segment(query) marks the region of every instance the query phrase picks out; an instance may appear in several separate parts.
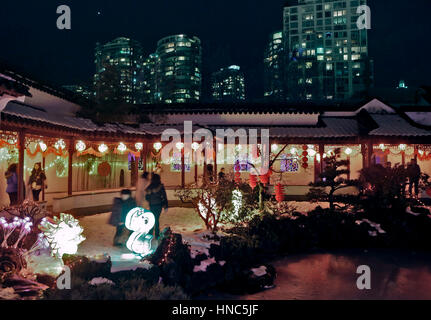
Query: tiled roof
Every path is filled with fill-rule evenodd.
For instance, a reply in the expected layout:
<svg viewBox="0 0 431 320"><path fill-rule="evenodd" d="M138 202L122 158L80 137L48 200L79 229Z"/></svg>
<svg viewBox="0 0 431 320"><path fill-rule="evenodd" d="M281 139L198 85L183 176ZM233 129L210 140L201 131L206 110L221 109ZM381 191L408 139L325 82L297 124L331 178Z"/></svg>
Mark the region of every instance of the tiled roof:
<svg viewBox="0 0 431 320"><path fill-rule="evenodd" d="M245 127L236 125L231 126L227 125L224 126L216 125L203 126L193 125L193 131L202 128L206 128L214 132L217 129L231 129L236 130L240 128L248 129L258 129L258 133L262 129L270 129L270 136L276 138L287 138L291 137L304 138L333 138L354 137L359 135L358 124L356 118L339 118L331 117L329 118L323 118L320 124L316 126L260 126L262 127L249 126ZM146 132L156 135L161 135L165 129L176 129L182 134L184 130L184 124L166 124L162 125L150 124L141 124L141 129Z"/></svg>
<svg viewBox="0 0 431 320"><path fill-rule="evenodd" d="M370 115L377 125L379 127L369 132L369 135L376 136L402 136L406 137L413 136L431 136L431 130L421 128L414 126L397 114L388 114L384 115L380 114L370 114Z"/></svg>

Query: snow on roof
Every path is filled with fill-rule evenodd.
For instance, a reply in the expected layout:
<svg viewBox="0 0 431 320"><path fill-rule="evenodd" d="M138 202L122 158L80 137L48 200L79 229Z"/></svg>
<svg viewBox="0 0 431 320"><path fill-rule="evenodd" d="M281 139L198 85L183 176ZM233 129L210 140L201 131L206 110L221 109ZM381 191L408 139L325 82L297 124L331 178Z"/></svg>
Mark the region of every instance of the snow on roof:
<svg viewBox="0 0 431 320"><path fill-rule="evenodd" d="M431 136L431 131L413 126L407 120L403 119L400 115L396 114L388 114L384 115L380 114L372 114L370 115L379 127L376 129L369 132L369 135L376 136Z"/></svg>

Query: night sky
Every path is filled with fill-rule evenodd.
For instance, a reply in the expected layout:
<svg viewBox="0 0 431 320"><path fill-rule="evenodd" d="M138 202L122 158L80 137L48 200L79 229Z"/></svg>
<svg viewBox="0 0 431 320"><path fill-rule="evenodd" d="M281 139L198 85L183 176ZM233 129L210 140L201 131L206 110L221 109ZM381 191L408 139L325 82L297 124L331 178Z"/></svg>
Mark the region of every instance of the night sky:
<svg viewBox="0 0 431 320"><path fill-rule="evenodd" d="M3 0L0 11L0 34L1 40L0 59L22 71L29 73L36 78L58 85L90 82L94 71L94 47L96 42L106 42L120 36L130 37L141 42L147 55L155 51L157 40L167 35L183 33L199 36L203 45L203 65L204 83L208 78L208 74L226 65L239 64L246 73L247 94L249 98L260 98L263 93L263 53L270 32L282 29L282 7L286 0L184 0L130 1L94 0L54 1L50 0L36 1ZM431 85L431 16L431 0L368 0L372 13L372 29L370 33L370 55L375 61L376 87L394 87L399 79L405 79L410 86ZM72 12L72 31L56 29L56 7L62 4L70 5Z"/></svg>

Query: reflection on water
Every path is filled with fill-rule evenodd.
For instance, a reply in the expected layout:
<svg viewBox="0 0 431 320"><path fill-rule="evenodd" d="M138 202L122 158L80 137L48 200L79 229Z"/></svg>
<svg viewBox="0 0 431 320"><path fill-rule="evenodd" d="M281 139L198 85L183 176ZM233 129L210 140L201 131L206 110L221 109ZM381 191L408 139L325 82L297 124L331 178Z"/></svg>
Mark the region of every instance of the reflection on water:
<svg viewBox="0 0 431 320"><path fill-rule="evenodd" d="M280 260L273 263L277 270L278 275L275 288L257 294L239 297L239 299L274 300L335 300L382 299L386 300L413 299L431 299L431 255L394 251L371 251L369 252L328 253L292 256ZM356 274L357 267L361 265L368 265L371 269L371 290L360 291L356 286L356 281L360 275Z"/></svg>

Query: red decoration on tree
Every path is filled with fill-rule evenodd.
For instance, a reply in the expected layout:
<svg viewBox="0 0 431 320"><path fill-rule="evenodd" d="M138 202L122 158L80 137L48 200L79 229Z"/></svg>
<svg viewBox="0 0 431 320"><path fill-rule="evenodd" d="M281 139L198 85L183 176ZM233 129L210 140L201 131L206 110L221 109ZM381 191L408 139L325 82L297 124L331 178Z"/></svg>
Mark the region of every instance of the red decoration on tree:
<svg viewBox="0 0 431 320"><path fill-rule="evenodd" d="M257 179L256 175L250 174L249 181L249 183L250 187L254 190L257 185Z"/></svg>
<svg viewBox="0 0 431 320"><path fill-rule="evenodd" d="M275 187L275 197L277 201L277 202L281 203L284 199L284 186L280 183L278 183Z"/></svg>
<svg viewBox="0 0 431 320"><path fill-rule="evenodd" d="M98 167L98 174L103 177L106 177L110 175L111 171L111 167L109 163L107 162L102 162Z"/></svg>
<svg viewBox="0 0 431 320"><path fill-rule="evenodd" d="M269 178L267 174L263 175L260 175L260 181L266 186L269 182Z"/></svg>
<svg viewBox="0 0 431 320"><path fill-rule="evenodd" d="M235 179L234 179L237 184L239 184L241 181L241 173L237 171L236 173L235 171Z"/></svg>

